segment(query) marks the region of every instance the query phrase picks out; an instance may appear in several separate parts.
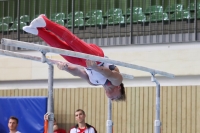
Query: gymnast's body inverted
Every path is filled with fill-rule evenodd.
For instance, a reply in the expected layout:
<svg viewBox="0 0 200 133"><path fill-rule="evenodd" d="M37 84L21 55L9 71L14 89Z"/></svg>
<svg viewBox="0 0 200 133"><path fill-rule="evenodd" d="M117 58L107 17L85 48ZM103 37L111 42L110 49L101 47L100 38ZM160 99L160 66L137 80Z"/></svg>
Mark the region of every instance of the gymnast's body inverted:
<svg viewBox="0 0 200 133"><path fill-rule="evenodd" d="M104 87L106 95L112 100L118 101L121 100L121 101L125 100L125 90L124 86L122 82L123 78L119 71L119 70L115 65L101 62L97 62L89 60L67 56L61 55L67 62L63 63L58 63L57 65L59 69L64 70L75 76L78 76L86 80L89 84L94 85L101 85ZM36 18L31 22L29 26L27 26L23 27L23 30L27 32L38 36L46 42L49 46L64 49L93 55L97 56L104 57L104 53L101 48L94 44L88 44L80 39L69 31L68 29L50 20L44 15L40 15L40 16Z"/></svg>

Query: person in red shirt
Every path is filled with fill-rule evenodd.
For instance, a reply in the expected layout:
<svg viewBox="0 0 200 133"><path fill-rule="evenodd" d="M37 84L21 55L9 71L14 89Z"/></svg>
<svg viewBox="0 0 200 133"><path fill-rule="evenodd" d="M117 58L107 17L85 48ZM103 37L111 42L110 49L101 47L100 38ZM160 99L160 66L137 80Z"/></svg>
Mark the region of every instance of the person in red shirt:
<svg viewBox="0 0 200 133"><path fill-rule="evenodd" d="M96 129L92 126L86 123L85 120L86 115L84 111L81 109L77 109L79 110L76 110L75 114L75 118L77 122L77 124L73 127L70 129L69 133L97 133Z"/></svg>

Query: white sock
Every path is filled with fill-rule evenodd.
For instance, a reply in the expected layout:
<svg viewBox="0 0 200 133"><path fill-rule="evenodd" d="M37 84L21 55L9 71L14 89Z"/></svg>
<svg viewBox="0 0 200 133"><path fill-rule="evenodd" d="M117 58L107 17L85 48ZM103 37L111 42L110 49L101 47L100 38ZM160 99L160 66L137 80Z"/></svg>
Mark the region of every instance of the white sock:
<svg viewBox="0 0 200 133"><path fill-rule="evenodd" d="M30 26L24 26L23 29L25 31L28 33L35 34L33 35L38 35L38 29L36 28L34 28Z"/></svg>
<svg viewBox="0 0 200 133"><path fill-rule="evenodd" d="M42 17L37 17L39 18L35 18L30 24L30 26L34 28L41 27L45 27L46 26L46 22L45 21Z"/></svg>

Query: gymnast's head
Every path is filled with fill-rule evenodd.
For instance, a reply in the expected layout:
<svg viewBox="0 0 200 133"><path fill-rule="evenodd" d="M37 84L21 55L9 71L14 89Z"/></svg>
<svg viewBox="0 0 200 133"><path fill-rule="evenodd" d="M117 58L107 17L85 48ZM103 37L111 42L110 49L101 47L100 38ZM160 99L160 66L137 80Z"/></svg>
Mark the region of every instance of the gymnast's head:
<svg viewBox="0 0 200 133"><path fill-rule="evenodd" d="M104 85L105 92L108 98L109 98L113 101L125 101L126 100L125 89L123 83L122 83L118 86L113 86L112 84L108 85Z"/></svg>

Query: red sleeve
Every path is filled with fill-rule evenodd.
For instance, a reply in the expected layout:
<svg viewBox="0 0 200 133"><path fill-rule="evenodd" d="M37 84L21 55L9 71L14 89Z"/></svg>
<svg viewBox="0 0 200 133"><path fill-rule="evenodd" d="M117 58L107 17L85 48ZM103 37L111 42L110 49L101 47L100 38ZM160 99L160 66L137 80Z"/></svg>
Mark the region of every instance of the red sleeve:
<svg viewBox="0 0 200 133"><path fill-rule="evenodd" d="M62 129L57 129L59 130L55 130L54 133L66 133L66 130Z"/></svg>

